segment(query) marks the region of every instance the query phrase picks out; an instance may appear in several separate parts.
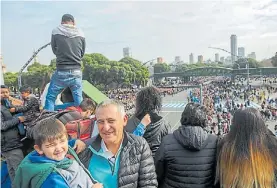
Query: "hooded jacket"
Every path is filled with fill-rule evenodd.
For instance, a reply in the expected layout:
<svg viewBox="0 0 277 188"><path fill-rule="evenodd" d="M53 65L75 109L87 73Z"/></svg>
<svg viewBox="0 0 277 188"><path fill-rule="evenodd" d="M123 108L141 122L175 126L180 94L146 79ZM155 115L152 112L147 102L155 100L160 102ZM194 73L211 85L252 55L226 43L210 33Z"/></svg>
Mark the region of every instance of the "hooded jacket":
<svg viewBox="0 0 277 188"><path fill-rule="evenodd" d="M22 147L22 142L21 144L20 137L18 131L18 126L17 126L20 122L18 118L17 117L13 117L9 110L6 106L2 105L1 104L1 152L5 152ZM2 104L2 100L1 103Z"/></svg>
<svg viewBox="0 0 277 188"><path fill-rule="evenodd" d="M63 24L55 28L52 32L51 45L53 53L56 55L56 64L57 70L77 70L81 69L81 60L84 55L85 51L85 46L86 46L84 33L79 29L74 26L65 24Z"/></svg>
<svg viewBox="0 0 277 188"><path fill-rule="evenodd" d="M30 94L25 100L24 98L24 104L21 106L14 106L15 108L16 113L23 113L25 120L23 124L27 126L30 126L31 122L39 116L40 112L39 101L35 96L34 94Z"/></svg>
<svg viewBox="0 0 277 188"><path fill-rule="evenodd" d="M145 132L143 136L146 140L149 145L152 152L153 159L155 156L155 154L161 143L164 136L168 135L168 134L170 131L170 125L165 120L165 119L160 116L159 116L156 114L151 114L151 121L152 121L146 128ZM125 128L126 131L130 133L133 133L135 129L136 129L140 122L140 120L136 117L134 116L129 119Z"/></svg>
<svg viewBox="0 0 277 188"><path fill-rule="evenodd" d="M157 173L159 185L160 188L200 188L213 187L216 165L216 158L217 136L209 134L201 127L195 126L186 126L182 125L176 130L171 134L164 137L163 141L160 147L156 153L155 160L156 171Z"/></svg>
<svg viewBox="0 0 277 188"><path fill-rule="evenodd" d="M70 158L65 158L61 161L56 161L40 155L35 151L32 152L28 155L25 158L21 163L16 172L14 183L14 187L27 188L35 188L39 187L44 188L58 188L62 187L65 188L74 187L91 188L93 184L93 180L89 173L83 166L80 162L73 150L73 149L69 148L69 153L73 155L76 160L68 159Z"/></svg>

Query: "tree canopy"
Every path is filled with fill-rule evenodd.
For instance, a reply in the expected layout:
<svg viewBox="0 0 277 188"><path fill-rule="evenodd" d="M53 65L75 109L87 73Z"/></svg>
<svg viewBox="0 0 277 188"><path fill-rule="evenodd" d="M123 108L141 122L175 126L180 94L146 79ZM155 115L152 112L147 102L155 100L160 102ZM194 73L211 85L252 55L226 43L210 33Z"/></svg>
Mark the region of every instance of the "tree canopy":
<svg viewBox="0 0 277 188"><path fill-rule="evenodd" d="M271 61L274 67L277 67L277 53L276 51L275 56L274 55L271 59Z"/></svg>
<svg viewBox="0 0 277 188"><path fill-rule="evenodd" d="M246 64L249 63L249 68L256 68L260 67L260 63L257 61L251 58L242 58L240 59L239 59L234 63L233 68L236 69L242 68L246 68Z"/></svg>
<svg viewBox="0 0 277 188"><path fill-rule="evenodd" d="M203 67L223 67L223 65L221 64L213 63L209 64L211 63L207 64L209 63L197 63L193 64L182 64L177 66L175 70L175 72L180 72L192 69Z"/></svg>
<svg viewBox="0 0 277 188"><path fill-rule="evenodd" d="M124 84L127 85L136 84L138 85L146 83L149 77L149 72L147 68L143 66L141 62L135 59L127 57L117 61L110 60L102 54L98 53L94 53L90 54L85 54L82 60L83 79L88 81L99 88L103 88L112 83L117 84L117 87ZM31 86L33 88L39 88L41 89L50 81L51 75L56 68L56 59L52 59L49 65L44 65L37 62L33 63L27 67L27 72L24 72L22 76L22 84ZM11 87L18 87L18 73L13 73L9 72L4 74L5 84Z"/></svg>
<svg viewBox="0 0 277 188"><path fill-rule="evenodd" d="M154 66L154 73L169 72L170 70L170 66L166 63L156 63Z"/></svg>

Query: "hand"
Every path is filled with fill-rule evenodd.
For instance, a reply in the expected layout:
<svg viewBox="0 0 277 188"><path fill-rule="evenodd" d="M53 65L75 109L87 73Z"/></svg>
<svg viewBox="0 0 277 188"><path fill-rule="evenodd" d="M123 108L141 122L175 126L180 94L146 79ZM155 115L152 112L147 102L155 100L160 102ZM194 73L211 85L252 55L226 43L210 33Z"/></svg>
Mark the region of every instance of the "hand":
<svg viewBox="0 0 277 188"><path fill-rule="evenodd" d="M78 154L83 151L85 150L86 146L86 144L82 141L78 139L78 140L75 141L75 144L73 148L76 152Z"/></svg>
<svg viewBox="0 0 277 188"><path fill-rule="evenodd" d="M103 188L103 184L99 183L97 183L93 185L92 188Z"/></svg>
<svg viewBox="0 0 277 188"><path fill-rule="evenodd" d="M10 112L12 113L15 112L15 108L10 108Z"/></svg>
<svg viewBox="0 0 277 188"><path fill-rule="evenodd" d="M18 118L21 123L25 121L25 118L23 116L19 116Z"/></svg>
<svg viewBox="0 0 277 188"><path fill-rule="evenodd" d="M146 114L141 121L141 122L145 127L149 125L151 123L151 119L149 114Z"/></svg>

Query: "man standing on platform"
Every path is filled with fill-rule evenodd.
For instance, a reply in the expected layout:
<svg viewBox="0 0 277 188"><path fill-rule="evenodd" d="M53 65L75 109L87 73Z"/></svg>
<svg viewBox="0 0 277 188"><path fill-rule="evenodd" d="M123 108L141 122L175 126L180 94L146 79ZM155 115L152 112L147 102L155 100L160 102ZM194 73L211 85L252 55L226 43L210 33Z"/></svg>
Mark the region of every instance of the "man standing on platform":
<svg viewBox="0 0 277 188"><path fill-rule="evenodd" d="M85 38L83 33L80 29L76 28L74 18L71 14L65 14L62 18L61 25L54 29L52 32L51 44L53 53L56 55L56 71L53 73L47 94L44 109L52 111L54 110L55 102L57 95L62 92L63 89L69 87L72 93L74 101L74 104L67 104L70 106L78 106L81 102L83 100L82 95L82 81L81 60L84 55L85 51Z"/></svg>

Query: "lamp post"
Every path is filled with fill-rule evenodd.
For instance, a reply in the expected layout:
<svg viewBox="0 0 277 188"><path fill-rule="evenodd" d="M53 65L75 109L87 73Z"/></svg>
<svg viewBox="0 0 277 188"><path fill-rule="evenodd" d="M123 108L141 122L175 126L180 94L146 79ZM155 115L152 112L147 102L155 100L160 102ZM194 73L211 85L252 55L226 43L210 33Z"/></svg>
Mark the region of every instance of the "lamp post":
<svg viewBox="0 0 277 188"><path fill-rule="evenodd" d="M224 49L215 47L207 47L209 48L223 51L228 53L232 55L232 56L236 56L238 58L243 58L241 59L246 60L246 64L247 74L247 87L248 91L250 88L249 73L250 75L249 70L249 63L248 58L245 58L232 53Z"/></svg>

